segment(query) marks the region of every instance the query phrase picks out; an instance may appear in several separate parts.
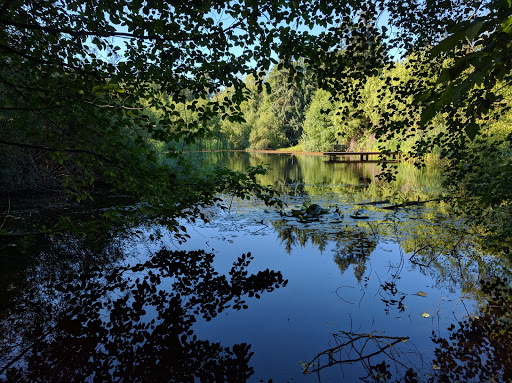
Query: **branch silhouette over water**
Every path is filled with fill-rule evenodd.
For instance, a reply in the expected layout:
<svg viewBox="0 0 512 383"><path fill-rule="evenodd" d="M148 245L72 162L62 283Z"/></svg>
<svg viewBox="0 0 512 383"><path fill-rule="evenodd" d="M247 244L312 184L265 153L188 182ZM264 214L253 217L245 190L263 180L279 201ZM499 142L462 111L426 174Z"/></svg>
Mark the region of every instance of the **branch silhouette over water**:
<svg viewBox="0 0 512 383"><path fill-rule="evenodd" d="M243 254L233 265L227 276L218 274L212 266L214 255L203 251L170 251L163 248L145 262L130 266L120 266L106 273L98 268L59 284L52 296L35 291L27 295L31 301L26 304L29 309L25 317L20 311L14 320L27 320L27 325L22 334L17 334L16 339L2 340L3 345L8 346L0 356L0 379L11 381L87 381L215 381L244 382L255 372L249 364L252 353L248 344L243 343L225 347L218 343L197 339L192 326L200 316L208 322L227 309L247 309L246 296L259 298L262 293L287 285L280 272L265 270L249 276L246 270L253 256ZM5 319L2 324L3 334L11 333L13 323ZM33 311L36 307L53 313L51 318L47 315L37 316Z"/></svg>

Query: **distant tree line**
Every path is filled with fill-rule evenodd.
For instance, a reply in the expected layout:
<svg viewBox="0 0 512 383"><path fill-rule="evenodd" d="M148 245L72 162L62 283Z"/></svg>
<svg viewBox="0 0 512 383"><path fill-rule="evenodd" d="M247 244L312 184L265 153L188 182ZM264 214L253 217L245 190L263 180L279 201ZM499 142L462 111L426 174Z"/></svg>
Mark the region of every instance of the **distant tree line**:
<svg viewBox="0 0 512 383"><path fill-rule="evenodd" d="M422 76L418 75L418 66L425 66L424 59L412 55L406 61L390 63L376 74L364 79L354 79L350 85L358 96L356 101L352 95L334 94L326 90L319 88L315 79L315 73L301 61L294 63L298 69L293 74L275 64L264 79L269 91L260 91L253 76L249 75L243 79L248 93L247 99L224 114L218 114L206 123L207 136L188 145L183 142L170 144L175 150L212 150L275 149L293 147L300 150L312 152L332 150L335 144L344 145L351 150L377 150L381 149L413 151L416 142L431 141L431 151L440 155L439 140L436 136L447 134L447 115L439 114L432 118L432 128L426 131L419 129L421 116L413 97L407 91L413 83L422 83ZM190 98L184 103L174 103L169 96L164 96L180 115L176 117L190 124L198 122L198 113L190 110L190 105L204 105L208 101L204 99L196 99ZM501 113L499 119L490 119L485 126L485 132L488 138L497 134L502 137L512 132L512 125L505 123L512 118L512 114L507 110ZM404 128L380 140L375 137L385 124L406 124ZM211 96L217 102L230 99L235 91L231 87ZM158 120L158 110L150 110ZM244 119L235 118L241 114Z"/></svg>

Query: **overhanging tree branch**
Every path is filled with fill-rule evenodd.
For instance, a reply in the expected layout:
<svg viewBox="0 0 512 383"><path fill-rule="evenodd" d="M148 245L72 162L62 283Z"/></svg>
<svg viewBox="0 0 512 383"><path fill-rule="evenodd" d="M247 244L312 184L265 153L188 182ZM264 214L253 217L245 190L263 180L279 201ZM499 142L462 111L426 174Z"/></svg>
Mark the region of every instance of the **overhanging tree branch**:
<svg viewBox="0 0 512 383"><path fill-rule="evenodd" d="M59 152L78 153L91 155L102 159L109 162L115 162L115 160L107 157L103 155L96 152L84 149L74 148L57 148L40 145L8 141L6 140L0 139L0 144L17 147L35 149L47 151L52 152Z"/></svg>
<svg viewBox="0 0 512 383"><path fill-rule="evenodd" d="M194 35L186 38L174 38L174 35L163 35L159 34L145 35L116 31L99 31L77 30L66 28L49 27L36 24L28 24L17 22L3 18L0 18L0 24L11 26L22 29L35 30L47 32L53 34L67 34L74 37L85 37L89 36L100 37L112 37L129 39L154 41L161 42L174 42L179 43L211 38L220 34L228 32L240 26L242 22L240 21L231 25L225 29L214 31L210 33Z"/></svg>
<svg viewBox="0 0 512 383"><path fill-rule="evenodd" d="M7 10L9 6L13 1L14 0L6 0L2 5L0 8L0 14L2 14Z"/></svg>
<svg viewBox="0 0 512 383"><path fill-rule="evenodd" d="M30 55L24 53L7 45L0 44L0 50L4 50L11 53L37 64L46 65L56 65L64 67L86 75L95 76L93 77L100 78L92 72L87 71L83 69L70 64L68 64L61 60L58 62L53 62L39 58L34 57Z"/></svg>

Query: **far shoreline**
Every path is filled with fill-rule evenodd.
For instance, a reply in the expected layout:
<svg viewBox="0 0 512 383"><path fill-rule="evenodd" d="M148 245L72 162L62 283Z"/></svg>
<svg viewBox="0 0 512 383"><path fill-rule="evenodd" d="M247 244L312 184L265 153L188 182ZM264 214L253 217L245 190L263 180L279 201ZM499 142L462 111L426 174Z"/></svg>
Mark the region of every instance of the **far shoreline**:
<svg viewBox="0 0 512 383"><path fill-rule="evenodd" d="M296 155L304 155L319 156L323 156L325 155L321 152L315 152L295 151L287 151L286 149L283 149L279 150L243 150L244 152L253 153L277 154Z"/></svg>
<svg viewBox="0 0 512 383"><path fill-rule="evenodd" d="M282 149L272 150L265 150L231 149L221 149L219 150L200 150L195 152L209 153L220 152L242 152L251 153L274 154L297 155L324 156L323 152L315 152L295 151Z"/></svg>
<svg viewBox="0 0 512 383"><path fill-rule="evenodd" d="M298 151L282 149L277 149L273 150L267 149L268 150L245 149L220 149L218 150L207 150L193 151L196 152L206 153L223 152L241 152L250 153L273 154L278 154L294 156L296 155L303 156L327 156L322 152L316 152ZM441 161L436 155L432 154L427 154L425 158L425 163L436 163ZM402 160L396 162L414 162L414 159L410 158L402 158ZM357 161L347 161L350 162L359 162ZM373 161L364 161L367 162L375 162ZM394 162L393 160L388 162Z"/></svg>

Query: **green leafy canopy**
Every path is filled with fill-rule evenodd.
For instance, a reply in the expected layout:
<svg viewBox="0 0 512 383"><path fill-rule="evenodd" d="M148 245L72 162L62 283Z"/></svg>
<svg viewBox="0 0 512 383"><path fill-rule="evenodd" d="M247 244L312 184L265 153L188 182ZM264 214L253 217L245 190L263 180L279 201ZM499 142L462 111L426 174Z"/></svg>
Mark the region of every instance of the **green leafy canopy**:
<svg viewBox="0 0 512 383"><path fill-rule="evenodd" d="M241 78L252 74L251 86L260 93L273 86L277 89L266 116L258 122L263 133L282 123L285 137L295 143L299 137L290 122L303 124L291 105L296 93L308 101L312 94L288 92L279 76L280 70L288 70L289 80L299 90L308 85L303 80L311 75L318 86L333 95L332 101L351 105L346 117L354 123L374 124L372 132L381 141L417 134L418 139L408 156L417 158L439 146L442 154L462 161L468 144L505 99L499 89L510 84L512 13L509 0L481 1L452 0L443 2L420 1L402 2L380 0L373 2L347 1L186 1L68 1L4 0L0 5L0 137L3 190L66 188L80 200L88 196L91 188L103 185L155 206L164 205L170 211L185 211L196 202L207 203L219 188L211 183L223 177L195 173L186 167L176 143L191 144L210 136L213 119L244 124L242 105L253 92ZM382 99L394 95L385 112L365 119L364 89L368 80L393 69L393 52L401 52L412 75L400 81L385 79L389 89L381 94ZM435 129L440 115L445 120L445 129L433 135L424 134ZM240 141L251 139L236 125L230 129ZM272 143L282 142L283 135L272 130ZM266 81L267 72L279 62L278 70ZM399 107L413 96L413 107ZM228 97L213 97L229 87ZM253 136L254 141L265 145L263 137ZM233 182L219 183L233 188ZM209 191L196 185L209 185ZM179 103L187 112L176 109Z"/></svg>

